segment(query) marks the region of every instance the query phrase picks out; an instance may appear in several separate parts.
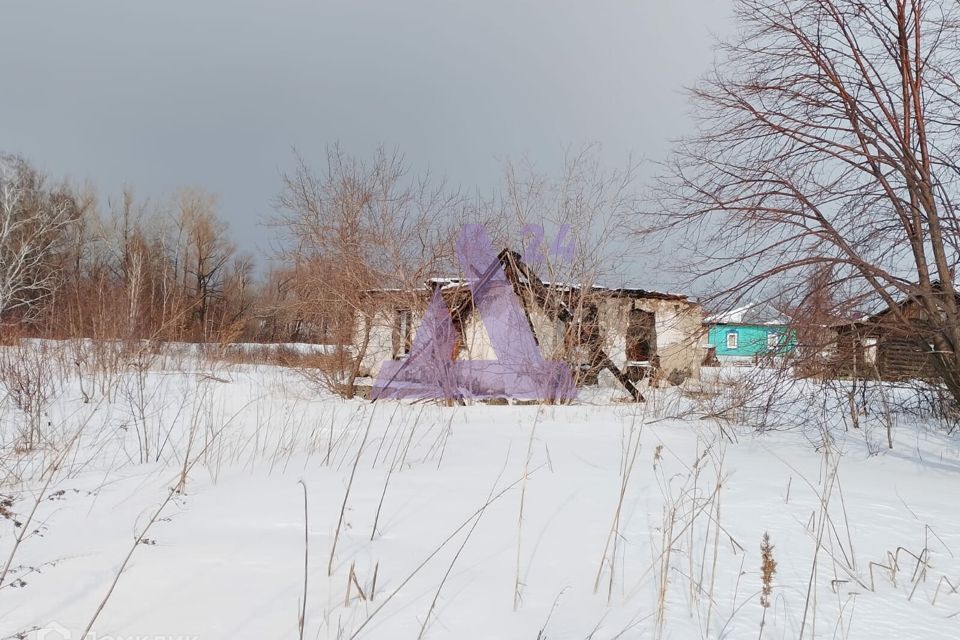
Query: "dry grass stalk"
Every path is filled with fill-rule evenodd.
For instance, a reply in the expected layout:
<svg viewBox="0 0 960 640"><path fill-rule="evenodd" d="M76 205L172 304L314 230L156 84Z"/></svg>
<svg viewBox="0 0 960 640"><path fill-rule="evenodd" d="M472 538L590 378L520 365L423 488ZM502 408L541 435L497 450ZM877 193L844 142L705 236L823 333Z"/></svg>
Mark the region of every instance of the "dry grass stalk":
<svg viewBox="0 0 960 640"><path fill-rule="evenodd" d="M522 600L521 587L521 562L522 540L522 530L524 511L529 475L530 465L533 454L533 445L535 438L536 430L540 415L539 407L535 415L529 438L524 467L523 481L521 485L521 491L519 509L517 523L517 543L516 564L513 605L514 611L517 611Z"/></svg>
<svg viewBox="0 0 960 640"><path fill-rule="evenodd" d="M132 545L115 575L106 593L94 613L80 637L86 638L89 637L90 631L115 590L120 578L138 547L143 544L147 534L168 504L176 494L175 490L171 488L168 492L167 497L155 511L150 519L135 539Z"/></svg>
<svg viewBox="0 0 960 640"><path fill-rule="evenodd" d="M490 497L452 532L409 574L398 585L381 603L378 607L374 609L349 637L349 640L354 640L380 611L389 604L404 587L438 554L462 531L473 523L488 507L496 502L522 482L522 478L516 480L495 494ZM540 468L537 468L531 474Z"/></svg>
<svg viewBox="0 0 960 640"><path fill-rule="evenodd" d="M624 503L635 463L641 449L641 443L645 414L641 414L641 421L638 427L636 423L637 415L635 412L633 418L622 453L621 464L621 480L618 493L617 505L615 509L595 580L594 593L598 592L604 566L609 563L610 576L608 587L608 602L612 597L612 593L614 581L614 572L617 544L620 534L620 522ZM659 460L661 448L657 447L654 464Z"/></svg>
<svg viewBox="0 0 960 640"><path fill-rule="evenodd" d="M75 433L71 439L45 471L46 479L36 497L30 512L26 519L19 528L18 532L15 536L11 550L0 573L0 586L2 586L21 544L32 529L31 524L41 503L44 499L56 475L87 425L85 422Z"/></svg>
<svg viewBox="0 0 960 640"><path fill-rule="evenodd" d="M304 634L305 623L308 592L309 548L309 527L308 498L307 487L302 479L299 482L303 491L304 509L304 544L303 591L302 596L300 613L298 623L299 639L303 640Z"/></svg>
<svg viewBox="0 0 960 640"><path fill-rule="evenodd" d="M359 446L352 466L350 475L341 506L338 520L328 562L328 576L332 576L336 550L343 523L350 494L362 454L366 446L376 409L373 407L370 412L370 416L363 434L362 440Z"/></svg>
<svg viewBox="0 0 960 640"><path fill-rule="evenodd" d="M761 620L759 637L762 638L767 610L771 606L772 582L777 570L777 564L773 554L774 546L771 544L768 532L764 532L760 548L761 552L761 576L762 586L760 598L760 603L763 609L763 616Z"/></svg>

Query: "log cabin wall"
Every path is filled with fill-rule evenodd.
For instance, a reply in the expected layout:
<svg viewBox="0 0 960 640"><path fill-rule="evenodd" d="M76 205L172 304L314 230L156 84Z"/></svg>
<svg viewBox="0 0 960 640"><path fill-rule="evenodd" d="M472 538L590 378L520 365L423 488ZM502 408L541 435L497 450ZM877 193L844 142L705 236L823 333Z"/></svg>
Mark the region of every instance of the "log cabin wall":
<svg viewBox="0 0 960 640"><path fill-rule="evenodd" d="M928 339L930 328L921 309L914 303L905 303L901 309L907 320L906 324L896 319L888 310L859 322L837 328L837 339L829 365L831 374L838 377L852 377L860 379L879 379L887 381L900 381L914 379L929 380L935 378L932 356L932 348Z"/></svg>

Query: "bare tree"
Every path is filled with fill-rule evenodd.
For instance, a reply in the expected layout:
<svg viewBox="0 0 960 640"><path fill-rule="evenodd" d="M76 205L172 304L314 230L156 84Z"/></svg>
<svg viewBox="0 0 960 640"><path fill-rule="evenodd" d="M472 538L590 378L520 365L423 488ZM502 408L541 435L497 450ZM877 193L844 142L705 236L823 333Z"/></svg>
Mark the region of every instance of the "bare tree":
<svg viewBox="0 0 960 640"><path fill-rule="evenodd" d="M324 383L351 397L376 323L390 323L385 332L389 333L395 318L386 308L399 305L411 309L425 307L428 300L423 294L424 285L450 253L449 223L461 205L459 196L431 183L429 176L410 178L401 156L380 150L370 164L359 162L335 148L328 150L325 171L318 174L299 157L296 171L284 176L284 188L277 202L280 213L277 223L285 239L281 255L295 293L287 299L301 328L307 324L306 333L322 332L326 341L341 345L340 365Z"/></svg>
<svg viewBox="0 0 960 640"><path fill-rule="evenodd" d="M506 163L504 194L501 201L487 205L486 223L503 246L521 249L525 264L547 285L539 293L531 285L518 292L528 301L539 298L547 316L564 327L562 338L551 344L542 340L540 346L549 350L545 357L567 361L577 377L594 378L600 370L612 364L606 354L619 338L611 333L612 324L606 298L597 286L643 286L657 289L657 283L650 281L638 282L636 272L627 280L629 256L632 252L629 239L630 219L639 207L634 163L628 162L625 169L609 169L600 161L599 146L590 145L566 154L558 176L543 175L528 163Z"/></svg>
<svg viewBox="0 0 960 640"><path fill-rule="evenodd" d="M0 317L11 311L31 312L39 302L55 292L60 271L54 256L64 239L64 230L75 221L77 209L75 201L66 194L47 190L40 175L24 159L14 156L0 156Z"/></svg>
<svg viewBox="0 0 960 640"><path fill-rule="evenodd" d="M950 0L735 0L735 12L740 24L737 37L719 44L719 63L692 92L699 123L698 133L681 142L659 192L663 227L691 240L701 276L725 275L729 293L740 297L763 291L801 291L812 269L830 267L833 291L844 291L848 307L872 300L894 307L902 299L913 299L925 312L927 330L916 338L931 345L936 368L954 397L960 400L960 313L954 281L960 240L957 206L960 167L955 160L960 142L960 39L957 2Z"/></svg>
<svg viewBox="0 0 960 640"><path fill-rule="evenodd" d="M199 338L205 341L211 337L210 320L215 307L221 300L229 265L236 252L235 246L228 240L226 223L217 217L214 197L196 188L181 190L178 196L178 224L183 243L182 267L184 291L191 292L191 316Z"/></svg>

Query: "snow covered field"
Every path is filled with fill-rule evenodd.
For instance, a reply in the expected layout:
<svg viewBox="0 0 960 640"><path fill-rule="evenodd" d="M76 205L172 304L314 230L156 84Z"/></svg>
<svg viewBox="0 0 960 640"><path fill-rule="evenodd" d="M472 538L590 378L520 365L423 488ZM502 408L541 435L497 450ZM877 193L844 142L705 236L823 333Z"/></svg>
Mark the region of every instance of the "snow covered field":
<svg viewBox="0 0 960 640"><path fill-rule="evenodd" d="M288 368L220 363L195 356L124 355L114 367L96 367L63 345L46 345L33 363L45 381L38 403L7 395L0 406L3 449L0 458L0 562L8 566L0 584L0 638L80 638L87 627L95 638L298 638L301 611L305 612L302 638L522 638L533 640L636 638L960 638L960 497L960 440L927 421L893 413L893 450L877 415L864 416L856 430L810 386L785 388L777 402L790 407L779 428L759 435L750 425L703 419L706 405L736 398L739 370L698 388L650 390L646 406L585 397L575 406L442 406L342 400L319 392ZM768 532L776 564L768 610L761 606L761 539ZM33 414L39 437L34 451L20 446Z"/></svg>

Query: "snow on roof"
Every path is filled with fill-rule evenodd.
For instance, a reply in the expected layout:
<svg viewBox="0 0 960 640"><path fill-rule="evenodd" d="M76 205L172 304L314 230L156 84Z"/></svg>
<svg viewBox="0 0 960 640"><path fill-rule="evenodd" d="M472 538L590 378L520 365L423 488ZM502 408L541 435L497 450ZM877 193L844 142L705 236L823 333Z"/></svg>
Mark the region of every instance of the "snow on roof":
<svg viewBox="0 0 960 640"><path fill-rule="evenodd" d="M704 321L709 324L742 324L765 325L780 325L787 324L791 320L767 303L751 302L728 311L719 313L709 317Z"/></svg>
<svg viewBox="0 0 960 640"><path fill-rule="evenodd" d="M682 294L656 291L633 287L611 287L595 284L590 287L593 292L607 292L627 296L645 297L666 299L687 300L689 296ZM467 279L455 276L448 277L436 277L428 279L428 284L434 287L438 286L443 290L459 288L469 285ZM544 285L550 289L562 291L575 291L581 289L583 285L575 283L543 281Z"/></svg>

